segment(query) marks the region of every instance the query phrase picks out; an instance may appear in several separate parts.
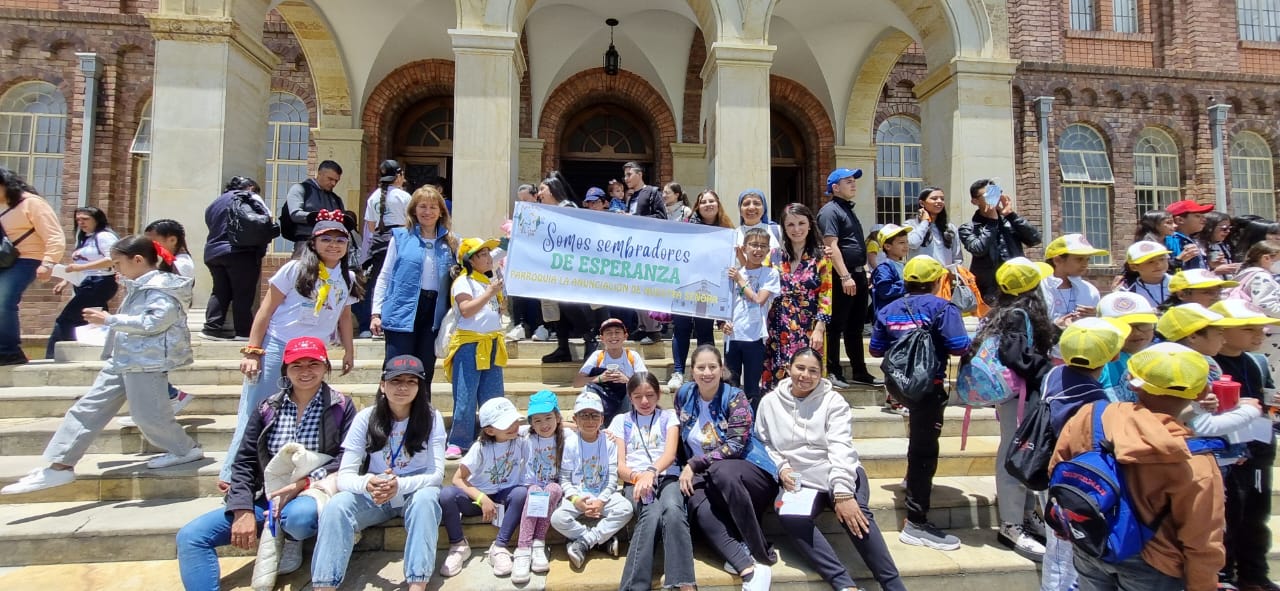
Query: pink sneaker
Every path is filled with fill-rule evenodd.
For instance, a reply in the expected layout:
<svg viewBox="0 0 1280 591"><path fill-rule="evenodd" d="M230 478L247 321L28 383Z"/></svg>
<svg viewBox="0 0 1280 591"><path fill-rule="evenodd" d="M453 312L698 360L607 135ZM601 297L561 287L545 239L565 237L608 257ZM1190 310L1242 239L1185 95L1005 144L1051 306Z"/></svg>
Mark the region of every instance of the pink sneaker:
<svg viewBox="0 0 1280 591"><path fill-rule="evenodd" d="M461 459L464 455L459 446L453 445L447 446L445 456L446 460L454 460Z"/></svg>

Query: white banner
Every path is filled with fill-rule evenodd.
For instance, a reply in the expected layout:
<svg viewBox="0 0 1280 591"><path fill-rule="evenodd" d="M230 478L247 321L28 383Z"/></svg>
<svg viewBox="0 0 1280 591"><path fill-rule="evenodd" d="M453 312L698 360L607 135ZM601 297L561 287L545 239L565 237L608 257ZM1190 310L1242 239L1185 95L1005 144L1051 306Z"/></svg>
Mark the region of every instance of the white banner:
<svg viewBox="0 0 1280 591"><path fill-rule="evenodd" d="M735 232L730 229L603 212L522 202L515 204L505 279L508 294L555 301L594 304L724 320L731 320L731 285L726 272L734 260Z"/></svg>

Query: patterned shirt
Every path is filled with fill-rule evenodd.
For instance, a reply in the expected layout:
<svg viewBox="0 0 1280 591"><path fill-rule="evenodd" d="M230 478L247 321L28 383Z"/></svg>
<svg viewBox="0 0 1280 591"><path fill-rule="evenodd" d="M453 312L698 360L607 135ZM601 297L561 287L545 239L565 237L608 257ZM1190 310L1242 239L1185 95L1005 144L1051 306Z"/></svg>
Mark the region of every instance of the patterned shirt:
<svg viewBox="0 0 1280 591"><path fill-rule="evenodd" d="M305 409L301 421L297 420L298 410L296 404L286 395L275 416L274 425L267 441L269 455L273 457L288 443L295 442L302 444L307 450L316 451L320 450L320 427L324 412L322 396L318 392ZM310 474L312 480L319 480L327 476L327 469L319 468Z"/></svg>

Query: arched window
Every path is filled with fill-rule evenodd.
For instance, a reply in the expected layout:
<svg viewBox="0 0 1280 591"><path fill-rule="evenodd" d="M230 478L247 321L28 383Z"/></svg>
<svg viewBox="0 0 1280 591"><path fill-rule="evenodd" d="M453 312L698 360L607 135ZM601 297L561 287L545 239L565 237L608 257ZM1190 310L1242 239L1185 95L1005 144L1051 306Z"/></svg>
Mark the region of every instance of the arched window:
<svg viewBox="0 0 1280 591"><path fill-rule="evenodd" d="M879 125L876 135L877 151L876 174L876 223L901 223L915 211L916 198L923 186L921 159L921 131L918 123L909 117L893 115Z"/></svg>
<svg viewBox="0 0 1280 591"><path fill-rule="evenodd" d="M19 84L0 97L0 165L16 172L57 208L61 197L67 109L66 101L54 85L40 81Z"/></svg>
<svg viewBox="0 0 1280 591"><path fill-rule="evenodd" d="M137 227L144 227L146 219L146 209L149 190L149 177L150 157L152 149L152 102L148 100L144 108L129 151L133 155L135 187L136 219Z"/></svg>
<svg viewBox="0 0 1280 591"><path fill-rule="evenodd" d="M1134 176L1137 200L1137 213L1139 217L1145 212L1155 209L1161 209L1180 199L1180 171L1177 147L1171 137L1163 131L1155 128L1145 128L1140 134L1134 150Z"/></svg>
<svg viewBox="0 0 1280 591"><path fill-rule="evenodd" d="M278 214L291 186L306 179L309 148L310 116L305 103L297 96L284 92L273 92L269 100L268 113L265 176L263 180L263 195L274 214ZM277 252L290 252L292 246L281 238L276 240L274 247Z"/></svg>
<svg viewBox="0 0 1280 591"><path fill-rule="evenodd" d="M651 150L646 140L647 134L639 124L624 115L621 109L602 108L577 117L568 128L572 130L568 135L563 147L562 158L577 160L624 160L647 161L653 158Z"/></svg>
<svg viewBox="0 0 1280 591"><path fill-rule="evenodd" d="M1097 131L1086 125L1073 123L1062 135L1059 141L1058 156L1062 178L1061 197L1063 233L1083 233L1092 244L1101 249L1110 249L1111 227L1109 201L1109 192L1113 177L1105 144ZM1095 263L1106 264L1110 262L1110 255L1101 255L1093 259Z"/></svg>
<svg viewBox="0 0 1280 591"><path fill-rule="evenodd" d="M1269 219L1275 219L1276 209L1273 175L1273 162L1270 148L1262 137L1252 132L1241 132L1234 135L1231 142L1230 165L1232 188L1232 210L1235 215L1254 214Z"/></svg>
<svg viewBox="0 0 1280 591"><path fill-rule="evenodd" d="M451 152L453 137L453 110L451 105L441 104L436 107L424 113L411 125L406 137L405 146L415 148L437 149Z"/></svg>

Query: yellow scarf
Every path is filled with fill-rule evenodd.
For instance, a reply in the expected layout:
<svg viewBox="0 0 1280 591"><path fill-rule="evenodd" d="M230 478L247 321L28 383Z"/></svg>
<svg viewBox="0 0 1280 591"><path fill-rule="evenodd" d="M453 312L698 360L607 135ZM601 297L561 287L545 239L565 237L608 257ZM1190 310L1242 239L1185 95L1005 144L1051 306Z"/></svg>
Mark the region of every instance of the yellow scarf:
<svg viewBox="0 0 1280 591"><path fill-rule="evenodd" d="M318 277L319 285L317 288L316 302L313 315L318 316L324 308L328 298L331 287L328 282L330 276L329 269L321 262L319 266Z"/></svg>

